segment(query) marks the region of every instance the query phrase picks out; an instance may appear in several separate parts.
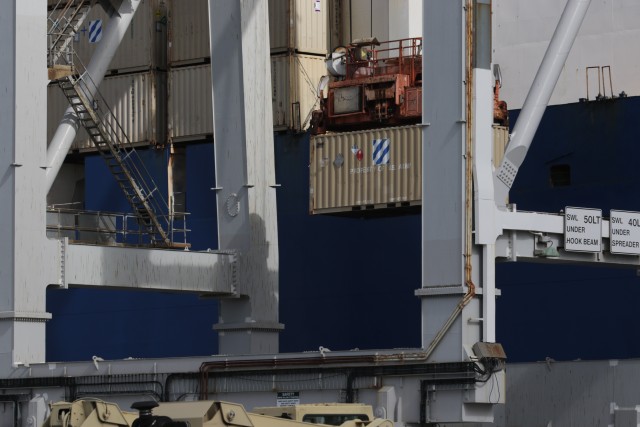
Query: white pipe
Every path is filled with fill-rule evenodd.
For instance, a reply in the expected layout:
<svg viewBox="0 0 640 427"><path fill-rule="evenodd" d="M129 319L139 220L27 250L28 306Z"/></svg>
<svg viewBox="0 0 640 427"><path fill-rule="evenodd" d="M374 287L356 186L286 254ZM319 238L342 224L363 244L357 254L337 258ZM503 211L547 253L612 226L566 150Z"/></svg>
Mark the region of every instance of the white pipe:
<svg viewBox="0 0 640 427"><path fill-rule="evenodd" d="M507 201L509 191L519 168L523 162L551 96L571 48L588 9L591 0L568 0L559 22L528 94L514 129L502 162L494 177L496 202L499 206L503 206Z"/></svg>
<svg viewBox="0 0 640 427"><path fill-rule="evenodd" d="M91 78L94 84L86 84L86 91L93 97L102 81L110 63L126 32L141 1L142 0L124 0L117 11L113 12L106 27L99 48L94 52L86 71ZM45 178L46 191L49 191L75 138L78 127L78 119L72 107L68 107L55 134L47 151L47 168Z"/></svg>

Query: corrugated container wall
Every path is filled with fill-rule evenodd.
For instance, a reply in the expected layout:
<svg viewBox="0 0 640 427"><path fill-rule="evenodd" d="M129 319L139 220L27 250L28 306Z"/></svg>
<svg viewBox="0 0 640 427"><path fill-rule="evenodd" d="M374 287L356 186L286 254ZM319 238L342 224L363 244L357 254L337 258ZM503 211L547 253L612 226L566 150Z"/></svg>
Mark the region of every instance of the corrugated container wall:
<svg viewBox="0 0 640 427"><path fill-rule="evenodd" d="M415 205L420 204L422 188L422 144L421 129L419 125L363 131L321 135L312 138L310 149L310 212L314 214Z"/></svg>
<svg viewBox="0 0 640 427"><path fill-rule="evenodd" d="M169 31L168 38L169 64L172 66L177 66L199 62L203 62L203 58L210 58L209 14L208 7L208 0L170 0L169 5Z"/></svg>
<svg viewBox="0 0 640 427"><path fill-rule="evenodd" d="M509 127L503 126L493 125L493 139L494 143L493 148L493 164L495 168L499 167L502 160L504 156L505 151L509 141Z"/></svg>
<svg viewBox="0 0 640 427"><path fill-rule="evenodd" d="M207 65L191 66L171 69L169 73L169 138L173 141L184 139L199 139L213 133L213 128L211 66Z"/></svg>
<svg viewBox="0 0 640 427"><path fill-rule="evenodd" d="M420 125L402 127L388 128L373 130L319 135L311 138L310 155L310 213L317 214L394 207L410 206L420 204L422 199L422 137ZM509 138L508 127L493 125L493 165L498 166L502 160Z"/></svg>
<svg viewBox="0 0 640 427"><path fill-rule="evenodd" d="M271 53L295 52L297 53L326 55L331 48L328 44L329 32L329 16L330 2L335 0L269 0L269 25Z"/></svg>
<svg viewBox="0 0 640 427"><path fill-rule="evenodd" d="M341 2L342 44L346 45L356 39L371 37L375 37L380 41L390 40L389 20L390 0L351 0ZM391 7L397 7L405 2L394 0Z"/></svg>
<svg viewBox="0 0 640 427"><path fill-rule="evenodd" d="M145 71L151 69L159 69L166 70L167 62L167 26L166 5L164 0L142 0L130 25L108 68L111 72L116 71ZM109 15L97 3L92 8L76 38L73 43L73 48L85 67L89 62L93 53L101 46L99 38L94 43L90 37L89 27L91 21L101 20L103 31L109 26Z"/></svg>
<svg viewBox="0 0 640 427"><path fill-rule="evenodd" d="M327 73L323 57L291 54L292 55L275 55L271 57L272 98L274 129L279 130L291 129L296 130L302 130L308 127L312 110L319 108L319 102L317 94L317 88L321 77Z"/></svg>
<svg viewBox="0 0 640 427"><path fill-rule="evenodd" d="M137 145L162 144L166 143L166 106L164 101L165 97L159 94L165 92L166 78L166 72L146 72L105 78L99 90L122 128L131 142ZM58 86L52 83L48 88L47 141L51 140L68 105ZM95 150L84 129L80 128L71 149L83 152Z"/></svg>

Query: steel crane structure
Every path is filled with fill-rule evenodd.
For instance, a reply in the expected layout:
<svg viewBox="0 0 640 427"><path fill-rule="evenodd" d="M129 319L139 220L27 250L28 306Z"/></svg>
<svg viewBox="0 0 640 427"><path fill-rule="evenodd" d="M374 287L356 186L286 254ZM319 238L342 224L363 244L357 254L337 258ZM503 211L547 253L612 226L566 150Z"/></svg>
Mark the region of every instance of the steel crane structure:
<svg viewBox="0 0 640 427"><path fill-rule="evenodd" d="M261 0L209 1L216 166L216 187L219 251L199 253L162 249L121 248L75 245L66 240L45 238L45 199L79 125L100 127L80 98L95 96L90 89L81 93L68 86L70 107L48 150L45 143L46 90L47 66L42 29L47 21L47 1L0 0L4 14L0 14L2 97L0 101L0 196L0 239L5 242L0 259L0 376L6 389L12 389L16 408L27 401L29 422L43 421L46 411L44 403L92 384L87 378L100 376L111 387L122 386L117 376L143 375L146 382L166 381L160 398L172 399L170 385L178 381L204 399L217 392L231 400L256 399L258 390L248 397L229 389L219 392L220 378L234 378L246 371L268 383L262 393L273 393L276 376L291 378L301 369L318 377L313 399L336 399L329 387L345 390L345 401L355 401L358 386L363 390L358 399L369 401L400 425L451 422L492 422L494 404L504 402L504 355L495 343L495 259L526 259L637 265L637 259L614 254L609 249L608 222L599 217L601 244L597 252L555 251L565 239L565 215L519 212L505 200L590 1L569 0L498 171L491 167L493 79L491 52L491 0L426 1L423 6L423 258L422 287L415 292L422 302L422 349L278 355L278 333L284 326L278 322L278 251L271 109L267 108L270 82L267 5ZM219 333L221 356L172 360L93 361L85 363L45 363L46 286L70 287L79 285L192 292L221 297L221 321L214 327ZM108 47L98 52L86 69L97 87L140 0L103 2L113 13L105 34ZM321 379L328 370L345 381L339 386L331 386ZM108 135L102 132L93 143L101 144ZM34 259L42 260L39 269L31 268ZM136 189L136 178L123 187Z"/></svg>

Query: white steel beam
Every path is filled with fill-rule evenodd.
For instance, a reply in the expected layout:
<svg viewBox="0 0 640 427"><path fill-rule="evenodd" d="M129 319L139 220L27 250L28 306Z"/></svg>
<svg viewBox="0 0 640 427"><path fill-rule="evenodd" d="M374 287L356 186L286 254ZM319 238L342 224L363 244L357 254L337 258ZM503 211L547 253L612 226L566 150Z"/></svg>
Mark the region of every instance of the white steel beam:
<svg viewBox="0 0 640 427"><path fill-rule="evenodd" d="M0 94L0 201L0 242L2 242L0 256L0 375L6 375L16 364L45 361L45 322L51 315L46 312L45 293L47 278L55 274L56 264L51 262L56 250L56 242L47 242L45 235L45 222L46 194L44 186L46 143L46 83L47 75L46 52L46 0L0 0L0 58Z"/></svg>
<svg viewBox="0 0 640 427"><path fill-rule="evenodd" d="M522 164L533 139L566 60L588 9L591 0L568 0L558 24L513 130L512 136L499 169L495 172L495 199L498 206L502 207L506 205L509 191L519 169Z"/></svg>
<svg viewBox="0 0 640 427"><path fill-rule="evenodd" d="M110 247L69 244L64 240L61 255L63 275L59 281L61 286L91 286L129 289L189 292L212 296L235 295L237 273L236 256L231 253L214 253L131 248Z"/></svg>
<svg viewBox="0 0 640 427"><path fill-rule="evenodd" d="M473 192L473 173L477 179L492 180L491 159L492 136L491 131L493 105L491 74L490 24L491 0L464 0L450 1L428 0L423 5L423 151L423 191L422 224L423 247L422 262L422 288L415 293L422 299L422 344L429 362L468 362L474 355L471 346L480 341L493 341L495 325L495 274L490 267L494 264L492 232L476 237L484 246L473 245L472 226L475 204L485 220L492 220L495 209L491 189L476 185L479 191ZM493 422L493 404L498 402L491 400L486 388L479 384L467 390L453 389L426 391L426 423ZM471 161L475 155L485 162L480 165Z"/></svg>
<svg viewBox="0 0 640 427"><path fill-rule="evenodd" d="M638 268L640 264L640 258L636 256L613 254L609 253L610 227L609 220L601 219L602 251L597 253L569 252L564 250L564 228L565 222L563 214L555 214L532 212L509 212L501 211L497 213L498 223L502 224L502 235L497 238L495 253L496 258L511 261L523 260L548 263L578 263L608 265L618 265L622 267ZM550 256L548 252L544 251L545 248L555 248L558 252L558 256Z"/></svg>

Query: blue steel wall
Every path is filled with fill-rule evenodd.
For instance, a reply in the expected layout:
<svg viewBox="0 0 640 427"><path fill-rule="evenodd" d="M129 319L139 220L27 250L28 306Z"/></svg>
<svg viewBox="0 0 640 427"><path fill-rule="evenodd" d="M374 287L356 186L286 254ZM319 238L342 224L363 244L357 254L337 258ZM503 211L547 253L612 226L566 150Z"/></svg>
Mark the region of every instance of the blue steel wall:
<svg viewBox="0 0 640 427"><path fill-rule="evenodd" d="M109 359L131 357L165 357L215 354L217 350L217 338L212 330L212 325L217 322L217 301L208 299L203 300L194 295L188 295L153 292L85 289L51 290L47 291L47 310L53 314L53 318L47 325L47 360L89 360L94 354ZM200 144L187 147L187 161L189 165L187 207L192 214L190 224L194 251L216 246L215 220L210 217L215 209L209 188L214 187L213 172L213 153L212 144ZM86 210L130 211L127 202L100 156L88 156L85 160L86 182ZM163 193L167 194L167 154L165 150L138 150L155 182Z"/></svg>
<svg viewBox="0 0 640 427"><path fill-rule="evenodd" d="M635 315L640 295L640 279L634 269L538 264L510 263L497 265L498 285L503 291L497 306L497 339L503 343L510 362L545 360L547 356L559 360L618 358L640 358L640 345L635 328ZM548 108L523 166L520 170L510 194L511 200L522 210L557 212L567 206L602 208L604 217L609 215L609 208L640 211L639 183L640 135L640 98L626 98L612 101L570 104ZM571 185L553 188L550 182L549 167L565 163L571 167ZM519 111L511 112L511 124L516 122ZM639 258L630 257L636 264Z"/></svg>
<svg viewBox="0 0 640 427"><path fill-rule="evenodd" d="M365 215L353 217L309 216L309 136L276 135L276 180L282 185L277 194L280 255L280 319L285 325L280 342L282 352L317 350L320 345L332 349L416 347L420 345L420 302L413 292L420 287L420 216L416 214L373 219Z"/></svg>
<svg viewBox="0 0 640 427"><path fill-rule="evenodd" d="M308 216L309 137L285 134L276 136L276 176L282 187L278 189L280 264L280 320L287 325L281 336L281 350L286 352L317 349L320 345L335 349L413 347L420 346L420 303L413 293L420 285L420 217L416 214L383 218ZM518 263L504 263L497 266L497 283L502 292L497 304L497 338L503 344L511 362L542 360L547 356L559 360L640 357L640 341L636 338L634 317L636 304L640 299L640 280L633 269L622 269ZM565 206L600 207L606 216L610 208L640 211L640 199L637 194L640 124L640 97L604 103L572 104L548 108L536 138L511 192L511 199L523 210L557 212ZM78 289L48 292L48 308L55 316L48 326L48 360L85 360L96 354L105 357L144 357L213 354L217 348L211 325L217 321L217 303L180 295ZM212 143L187 146L188 183L187 200L194 251L215 247L215 205L210 189L214 184ZM87 161L87 209L125 209L126 203L100 159L89 157ZM571 165L571 186L552 188L549 179L549 166L556 164ZM166 173L166 158L155 151L153 163L158 174ZM74 339L80 331L84 343L79 345ZM511 112L511 123L515 123L518 112Z"/></svg>

